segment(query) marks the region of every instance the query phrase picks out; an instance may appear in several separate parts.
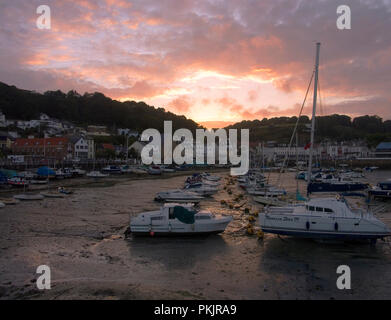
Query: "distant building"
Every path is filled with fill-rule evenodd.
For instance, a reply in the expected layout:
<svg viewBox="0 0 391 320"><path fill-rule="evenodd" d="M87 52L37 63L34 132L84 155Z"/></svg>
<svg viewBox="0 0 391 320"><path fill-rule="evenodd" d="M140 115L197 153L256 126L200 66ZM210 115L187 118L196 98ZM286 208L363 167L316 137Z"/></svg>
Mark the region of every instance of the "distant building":
<svg viewBox="0 0 391 320"><path fill-rule="evenodd" d="M7 132L0 132L0 150L9 149L11 149L12 142L11 138Z"/></svg>
<svg viewBox="0 0 391 320"><path fill-rule="evenodd" d="M69 139L69 140L72 145L73 149L73 158L78 159L87 159L88 157L88 143L86 139L84 137L80 136L74 136Z"/></svg>
<svg viewBox="0 0 391 320"><path fill-rule="evenodd" d="M118 135L122 135L130 137L135 137L136 139L139 135L139 133L137 131L126 128L121 128L117 129L117 131Z"/></svg>
<svg viewBox="0 0 391 320"><path fill-rule="evenodd" d="M18 155L29 155L31 156L49 158L59 160L64 160L69 158L72 154L72 145L68 138L34 138L30 139L16 139L11 147L13 154Z"/></svg>
<svg viewBox="0 0 391 320"><path fill-rule="evenodd" d="M314 146L313 153L316 160L347 160L367 157L369 153L369 150L365 144L361 142L345 142L341 143L322 143ZM307 161L309 157L309 148L306 148L302 145L298 147L292 144L291 148L285 145L270 147L264 145L262 149L262 144L259 144L256 148L256 153L260 158L264 157L266 161L281 161L288 155L288 160L296 160L296 158L300 161Z"/></svg>
<svg viewBox="0 0 391 320"><path fill-rule="evenodd" d="M87 127L87 131L89 135L94 136L110 136L110 135L107 131L107 127L105 126L100 126L90 125Z"/></svg>
<svg viewBox="0 0 391 320"><path fill-rule="evenodd" d="M375 153L375 157L378 158L390 158L391 156L391 142L381 142L376 148Z"/></svg>

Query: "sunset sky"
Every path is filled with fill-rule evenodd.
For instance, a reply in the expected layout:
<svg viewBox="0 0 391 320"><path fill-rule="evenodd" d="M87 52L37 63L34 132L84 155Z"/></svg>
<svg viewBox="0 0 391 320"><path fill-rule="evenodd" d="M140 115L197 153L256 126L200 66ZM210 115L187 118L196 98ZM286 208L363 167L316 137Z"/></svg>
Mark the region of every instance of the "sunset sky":
<svg viewBox="0 0 391 320"><path fill-rule="evenodd" d="M352 115L375 114L391 120L391 1L381 0L350 1L332 0L198 0L150 0L128 1L123 0L37 1L0 1L0 81L22 88L41 92L60 89L66 91L73 89L81 93L99 91L114 99L142 101L191 118L198 122L211 121L233 122L285 115L297 115L313 68L316 41L322 42L321 55L320 84L322 95L322 109L320 114L341 113ZM342 4L350 5L352 15L352 30L337 30L337 7ZM51 9L51 30L40 30L36 27L37 7L46 3Z"/></svg>

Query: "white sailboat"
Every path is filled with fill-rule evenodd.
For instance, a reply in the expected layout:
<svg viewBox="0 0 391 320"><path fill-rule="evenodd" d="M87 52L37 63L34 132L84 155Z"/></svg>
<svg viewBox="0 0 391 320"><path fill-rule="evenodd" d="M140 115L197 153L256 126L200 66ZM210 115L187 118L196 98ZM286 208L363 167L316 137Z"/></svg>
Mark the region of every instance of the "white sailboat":
<svg viewBox="0 0 391 320"><path fill-rule="evenodd" d="M187 235L196 235L217 234L223 232L232 220L232 216L222 215L216 215L208 211L197 211L192 204L182 205L175 203L163 205L160 210L141 213L136 217L132 218L130 224L130 230L133 235L148 235L152 236L165 235Z"/></svg>
<svg viewBox="0 0 391 320"><path fill-rule="evenodd" d="M336 198L313 198L300 205L280 207L267 207L264 212L259 215L259 222L263 232L276 234L310 238L327 239L354 240L358 239L373 240L390 236L390 231L388 227L374 216L371 212L364 210L351 208L344 198L338 197ZM317 43L316 51L315 75L311 135L310 153L307 176L311 177L313 143L314 141L315 119L317 98L317 91L319 60L320 43ZM308 179L309 184L312 179Z"/></svg>
<svg viewBox="0 0 391 320"><path fill-rule="evenodd" d="M104 178L108 177L110 175L108 174L104 174L99 171L95 170L95 157L96 151L94 146L94 151L93 166L93 170L85 175L87 176L85 177L97 179Z"/></svg>

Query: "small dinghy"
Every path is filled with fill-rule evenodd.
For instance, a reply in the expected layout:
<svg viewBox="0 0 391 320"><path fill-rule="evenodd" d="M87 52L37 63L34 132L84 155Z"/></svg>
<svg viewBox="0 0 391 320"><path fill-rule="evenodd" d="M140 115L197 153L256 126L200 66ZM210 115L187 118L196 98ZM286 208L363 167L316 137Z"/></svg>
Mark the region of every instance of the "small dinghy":
<svg viewBox="0 0 391 320"><path fill-rule="evenodd" d="M100 178L105 178L109 176L108 174L104 174L98 171L92 171L86 175L89 178L99 179Z"/></svg>
<svg viewBox="0 0 391 320"><path fill-rule="evenodd" d="M48 180L30 180L30 184L33 185L43 185L48 183Z"/></svg>
<svg viewBox="0 0 391 320"><path fill-rule="evenodd" d="M64 198L64 195L58 192L52 192L49 191L45 192L41 192L40 194L46 198Z"/></svg>
<svg viewBox="0 0 391 320"><path fill-rule="evenodd" d="M16 205L16 204L20 203L20 201L13 198L0 198L0 202L6 205Z"/></svg>
<svg viewBox="0 0 391 320"><path fill-rule="evenodd" d="M0 208L4 208L6 205L2 202L0 202Z"/></svg>
<svg viewBox="0 0 391 320"><path fill-rule="evenodd" d="M224 232L227 226L232 220L232 216L224 215L216 215L208 211L197 211L192 204L181 205L177 203L163 205L160 210L141 213L136 217L132 218L130 224L130 230L133 235L145 235L156 236L160 235L165 236L173 235L180 236L215 234Z"/></svg>
<svg viewBox="0 0 391 320"><path fill-rule="evenodd" d="M39 194L19 194L14 196L14 199L25 201L43 200L44 198L44 196Z"/></svg>
<svg viewBox="0 0 391 320"><path fill-rule="evenodd" d="M58 190L59 193L62 194L68 195L73 194L73 191L71 190L66 189L63 187L59 187Z"/></svg>

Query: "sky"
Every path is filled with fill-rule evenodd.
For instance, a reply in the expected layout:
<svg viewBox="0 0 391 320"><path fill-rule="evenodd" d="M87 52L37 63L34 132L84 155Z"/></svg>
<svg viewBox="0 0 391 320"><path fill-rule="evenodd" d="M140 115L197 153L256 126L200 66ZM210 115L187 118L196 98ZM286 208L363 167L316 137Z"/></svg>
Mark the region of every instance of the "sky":
<svg viewBox="0 0 391 320"><path fill-rule="evenodd" d="M25 89L41 92L60 89L65 92L75 90L81 93L99 91L114 99L142 101L188 117L207 126L220 127L233 122L283 116L298 116L314 66L315 42L321 42L319 81L321 96L318 115L338 113L352 116L377 114L384 119L391 119L391 1L385 0L151 0L82 0L74 1L44 0L0 1L0 81ZM343 4L351 8L351 30L337 29L337 7ZM38 17L37 6L47 4L51 11L51 29L38 29L36 23ZM311 96L303 112L310 115Z"/></svg>

